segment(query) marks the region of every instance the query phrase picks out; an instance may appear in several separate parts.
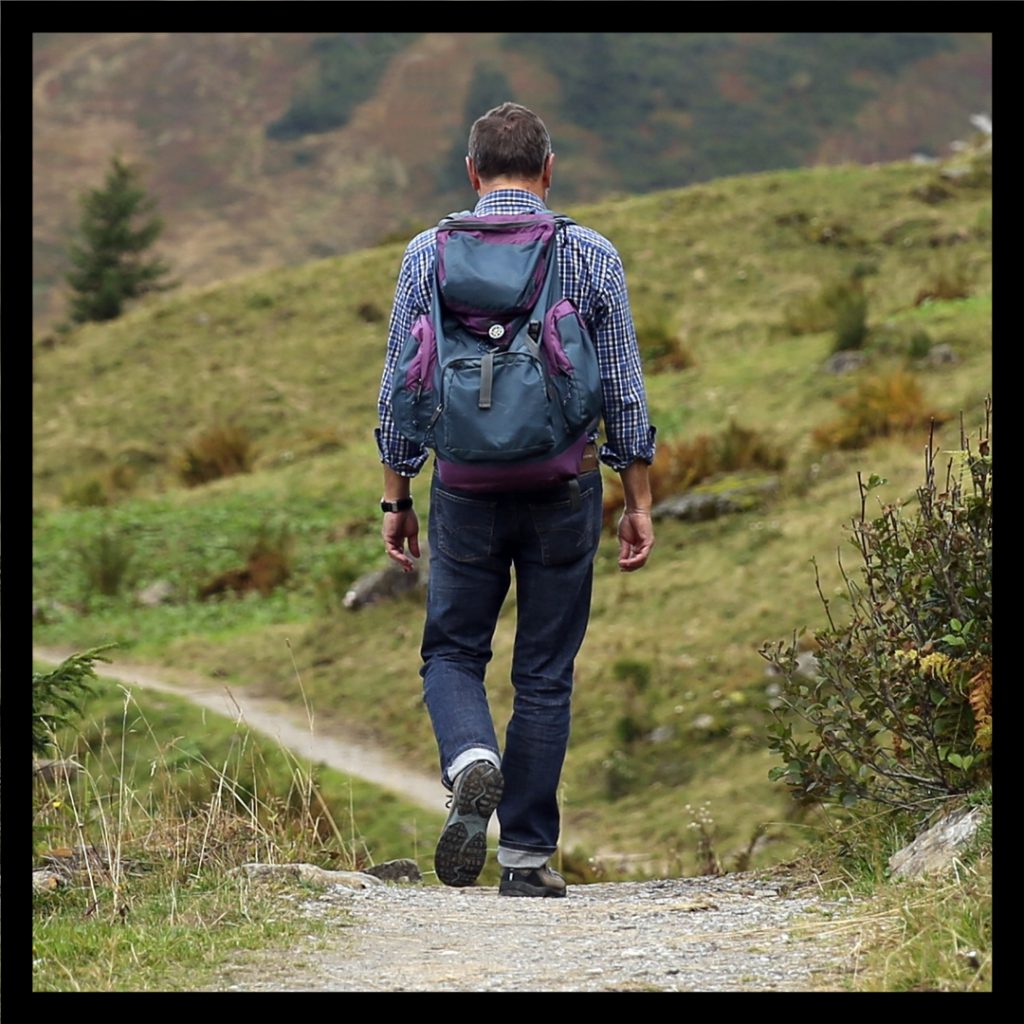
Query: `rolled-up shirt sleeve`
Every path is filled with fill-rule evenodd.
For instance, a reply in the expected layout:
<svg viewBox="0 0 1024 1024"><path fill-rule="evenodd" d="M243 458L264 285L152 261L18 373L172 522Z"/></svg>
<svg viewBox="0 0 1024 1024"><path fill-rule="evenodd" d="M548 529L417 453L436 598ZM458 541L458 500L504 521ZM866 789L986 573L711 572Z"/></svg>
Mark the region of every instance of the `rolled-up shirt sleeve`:
<svg viewBox="0 0 1024 1024"><path fill-rule="evenodd" d="M634 462L641 459L650 465L655 455L655 428L651 426L637 339L630 306L623 265L617 254L601 261L602 273L592 314L592 329L601 372L603 400L603 418L606 437L600 449L600 460L617 472Z"/></svg>

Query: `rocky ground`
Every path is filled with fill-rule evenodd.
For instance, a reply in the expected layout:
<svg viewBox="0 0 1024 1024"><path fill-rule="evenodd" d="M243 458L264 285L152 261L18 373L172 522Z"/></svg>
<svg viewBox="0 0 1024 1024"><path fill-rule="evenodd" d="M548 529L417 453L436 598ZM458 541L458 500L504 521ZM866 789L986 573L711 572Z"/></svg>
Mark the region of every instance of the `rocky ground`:
<svg viewBox="0 0 1024 1024"><path fill-rule="evenodd" d="M565 899L518 899L499 897L495 887L452 889L434 885L389 883L358 890L332 885L316 896L293 894L305 913L339 923L327 940L312 940L287 956L265 954L230 968L212 989L223 991L499 992L616 991L715 992L726 991L841 991L856 963L857 926L847 920L851 905L825 901L817 888L733 873L729 875L571 886Z"/></svg>

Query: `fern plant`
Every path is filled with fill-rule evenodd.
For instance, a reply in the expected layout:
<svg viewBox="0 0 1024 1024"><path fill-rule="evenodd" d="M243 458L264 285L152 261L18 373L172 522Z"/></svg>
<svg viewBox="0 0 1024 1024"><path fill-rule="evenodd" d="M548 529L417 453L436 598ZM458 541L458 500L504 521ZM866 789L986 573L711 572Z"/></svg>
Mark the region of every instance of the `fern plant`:
<svg viewBox="0 0 1024 1024"><path fill-rule="evenodd" d="M101 653L117 645L107 644L70 656L50 672L33 672L32 683L32 756L47 754L52 746L52 736L57 729L67 725L80 714L79 701L91 692L90 678L95 676L94 661L108 661Z"/></svg>

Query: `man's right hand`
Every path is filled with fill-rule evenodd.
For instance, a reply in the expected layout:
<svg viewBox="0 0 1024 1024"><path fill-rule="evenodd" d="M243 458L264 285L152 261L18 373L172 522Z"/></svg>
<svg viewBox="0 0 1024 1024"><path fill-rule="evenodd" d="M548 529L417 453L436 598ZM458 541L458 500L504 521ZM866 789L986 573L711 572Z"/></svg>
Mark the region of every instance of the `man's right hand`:
<svg viewBox="0 0 1024 1024"><path fill-rule="evenodd" d="M626 510L621 517L618 525L619 551L618 563L621 571L630 572L642 568L646 563L654 544L653 526L650 511Z"/></svg>

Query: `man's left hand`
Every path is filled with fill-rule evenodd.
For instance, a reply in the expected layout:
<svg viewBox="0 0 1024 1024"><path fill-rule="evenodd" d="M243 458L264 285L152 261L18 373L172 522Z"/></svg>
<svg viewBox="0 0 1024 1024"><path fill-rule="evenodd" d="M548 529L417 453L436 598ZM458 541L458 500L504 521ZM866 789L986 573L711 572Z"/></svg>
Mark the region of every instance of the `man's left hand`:
<svg viewBox="0 0 1024 1024"><path fill-rule="evenodd" d="M418 538L419 529L417 516L414 508L399 512L385 512L381 532L388 557L402 566L405 573L414 571L415 565L409 555L419 559L420 553ZM407 541L409 556L404 552Z"/></svg>

